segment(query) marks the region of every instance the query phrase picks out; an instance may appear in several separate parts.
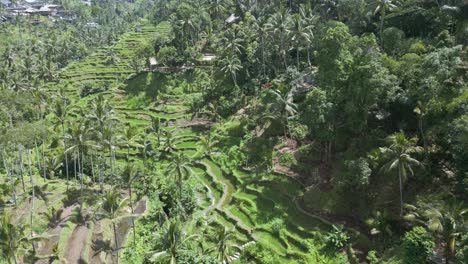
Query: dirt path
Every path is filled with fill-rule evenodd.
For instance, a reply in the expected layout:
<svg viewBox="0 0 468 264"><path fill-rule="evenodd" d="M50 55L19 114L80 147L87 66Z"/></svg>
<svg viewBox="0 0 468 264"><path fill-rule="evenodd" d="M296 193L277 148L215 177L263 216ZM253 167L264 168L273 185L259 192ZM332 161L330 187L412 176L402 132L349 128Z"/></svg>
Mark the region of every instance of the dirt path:
<svg viewBox="0 0 468 264"><path fill-rule="evenodd" d="M82 258L82 254L86 246L86 242L89 229L85 226L81 226L81 225L75 228L70 238L67 243L67 247L66 245L65 250L64 258L66 261L66 263L81 263Z"/></svg>
<svg viewBox="0 0 468 264"><path fill-rule="evenodd" d="M97 222L94 227L92 240L92 244L90 252L88 259L90 259L92 264L98 264L105 263L102 259L101 255L106 253L101 251L104 248L105 244L103 233L101 225L101 222Z"/></svg>
<svg viewBox="0 0 468 264"><path fill-rule="evenodd" d="M53 254L53 250L54 246L58 243L60 236L60 234L63 228L70 217L75 207L75 205L71 205L63 209L62 213L61 214L61 218L59 222L56 226L51 229L47 231L47 235L51 237L46 241L40 244L38 250L38 255L43 256L49 256ZM49 263L49 258L44 258L46 259L41 259L37 261L36 260L36 264L45 264Z"/></svg>

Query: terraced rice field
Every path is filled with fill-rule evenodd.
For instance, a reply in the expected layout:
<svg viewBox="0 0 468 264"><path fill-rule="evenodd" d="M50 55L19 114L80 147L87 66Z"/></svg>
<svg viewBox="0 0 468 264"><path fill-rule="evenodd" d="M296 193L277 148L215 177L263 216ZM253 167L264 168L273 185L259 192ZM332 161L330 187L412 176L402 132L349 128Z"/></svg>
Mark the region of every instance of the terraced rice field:
<svg viewBox="0 0 468 264"><path fill-rule="evenodd" d="M302 186L282 175L272 174L267 176L261 181L251 181L253 174L240 169L230 174L223 171L220 165L210 158L203 158L195 168L196 193L199 209L193 216L195 222L201 218L208 219L211 226L227 226L236 230L236 239L239 246L254 241L269 249L277 255L279 263L287 263L292 257L307 253L307 248L302 241L314 237L314 230L326 230L329 226L319 219L311 217L297 208L294 199L302 194ZM89 102L99 94L94 94L81 98L78 87L85 82L94 82L100 85L112 83L102 94L111 101L121 121L139 128L142 133L150 123L153 116L169 122L162 129L172 131L178 138L175 151L184 151L188 156L200 155L197 151L198 137L207 131L191 125L197 123L192 121L187 99L200 94L183 94L167 91L156 98L144 98L144 104L129 106L129 104L139 93L134 91L134 83L124 81L132 72L128 64L139 46L156 34L163 34L168 31L168 25L163 23L157 26L143 26L141 31L125 33L114 46L100 49L86 59L72 64L62 72L60 84L50 84L51 89L61 86L65 87L64 93L72 100L71 105L72 111L78 111L79 107L88 107ZM65 219L61 226L60 232L48 229L49 233L57 232L59 236L52 240L59 245L59 252L67 252L70 245L81 247L80 254L67 253L59 257L71 263L78 257L89 263L105 263L105 253L95 253L92 248L92 241L110 239L112 235L105 222L100 222L90 226L78 226ZM277 217L282 218L286 228L279 234L271 230L269 223ZM112 48L119 58L119 62L114 65L106 65L106 52ZM118 150L117 157L123 160L126 155L126 150ZM154 74L152 82L157 83L159 74ZM137 155L137 151L132 151L130 155ZM70 207L65 207L65 211L69 211Z"/></svg>

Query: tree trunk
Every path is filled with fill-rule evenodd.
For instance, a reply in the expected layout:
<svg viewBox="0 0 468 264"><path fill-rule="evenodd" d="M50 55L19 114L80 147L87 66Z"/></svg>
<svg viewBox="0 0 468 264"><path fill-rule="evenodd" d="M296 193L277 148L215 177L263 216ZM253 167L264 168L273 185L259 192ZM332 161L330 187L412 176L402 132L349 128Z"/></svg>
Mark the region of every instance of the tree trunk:
<svg viewBox="0 0 468 264"><path fill-rule="evenodd" d="M83 187L82 180L83 176L81 170L82 172L80 156L80 152L79 149L77 154L78 172L78 176L80 179L80 210L82 209L83 199Z"/></svg>
<svg viewBox="0 0 468 264"><path fill-rule="evenodd" d="M77 184L77 169L76 158L75 156L73 161L74 163L74 171L75 185Z"/></svg>
<svg viewBox="0 0 468 264"><path fill-rule="evenodd" d="M100 185L101 193L104 193L104 169L102 165L103 161L102 155L100 155L100 157L101 169L99 170L100 176Z"/></svg>
<svg viewBox="0 0 468 264"><path fill-rule="evenodd" d="M383 44L383 31L385 15L385 6L381 6L382 10L381 13L380 30L380 44L382 51L384 47Z"/></svg>
<svg viewBox="0 0 468 264"><path fill-rule="evenodd" d="M65 130L64 124L62 121L62 132L64 148L65 163L66 179L67 177L66 186L66 190L68 193L69 183L69 179L68 162L68 153L66 152L67 148L66 147Z"/></svg>
<svg viewBox="0 0 468 264"><path fill-rule="evenodd" d="M455 237L451 236L449 236L446 240L446 259L445 263L448 264L449 264L451 259L454 254L455 248Z"/></svg>
<svg viewBox="0 0 468 264"><path fill-rule="evenodd" d="M132 190L131 183L130 181L128 188L129 186L129 193L130 197L129 197L131 212L132 215L134 214L134 209L132 197ZM132 223L133 235L133 242L135 246L136 244L136 234L134 218L132 217L131 219Z"/></svg>
<svg viewBox="0 0 468 264"><path fill-rule="evenodd" d="M403 197L402 182L401 173L403 168L402 168L400 164L398 170L399 181L400 197L400 216L404 215L403 214Z"/></svg>
<svg viewBox="0 0 468 264"><path fill-rule="evenodd" d="M33 237L33 222L34 206L35 192L33 176L31 166L31 161L30 157L31 153L29 151L28 156L28 163L30 180L32 191L31 199L30 218L30 227L31 225L30 232L30 236ZM32 243L33 252L36 252L36 250L34 242L32 240L31 244Z"/></svg>
<svg viewBox="0 0 468 264"><path fill-rule="evenodd" d="M22 150L19 150L19 160L20 174L22 185L23 193L27 192L25 190L25 185L23 176L24 170L23 159L22 154Z"/></svg>
<svg viewBox="0 0 468 264"><path fill-rule="evenodd" d="M91 162L91 170L92 174L93 184L95 183L95 176L94 165L93 156L92 152L90 156Z"/></svg>
<svg viewBox="0 0 468 264"><path fill-rule="evenodd" d="M42 146L42 157L43 169L43 173L44 183L46 179L46 171L45 156L45 139L43 139Z"/></svg>
<svg viewBox="0 0 468 264"><path fill-rule="evenodd" d="M14 250L15 249L10 249L12 250L13 258L15 264L18 264L17 258L15 253Z"/></svg>
<svg viewBox="0 0 468 264"><path fill-rule="evenodd" d="M35 142L35 150L36 154L37 162L38 171L40 171L42 167L41 164L39 152L37 142L37 140L33 141ZM45 179L43 179L44 181L45 183ZM39 173L40 175L40 172Z"/></svg>
<svg viewBox="0 0 468 264"><path fill-rule="evenodd" d="M15 205L16 208L17 206L17 199L16 190L13 177L11 173L8 169L6 161L5 153L3 150L2 155L3 164L7 175L8 176L10 176L11 186L12 191L13 193Z"/></svg>
<svg viewBox="0 0 468 264"><path fill-rule="evenodd" d="M118 239L116 227L114 220L112 223L113 227L115 242L116 261L117 264L119 263L119 252L118 254L119 250Z"/></svg>

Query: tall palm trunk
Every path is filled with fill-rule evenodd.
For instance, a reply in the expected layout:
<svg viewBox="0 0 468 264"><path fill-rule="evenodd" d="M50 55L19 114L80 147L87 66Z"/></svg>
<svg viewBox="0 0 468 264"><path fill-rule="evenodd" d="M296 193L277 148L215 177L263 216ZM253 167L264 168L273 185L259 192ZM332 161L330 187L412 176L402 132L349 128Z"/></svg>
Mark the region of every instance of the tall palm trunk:
<svg viewBox="0 0 468 264"><path fill-rule="evenodd" d="M37 160L37 164L38 170L39 172L42 168L39 152L38 146L37 144L37 140L34 141L35 145L35 152ZM43 179L44 181L45 183L45 179Z"/></svg>
<svg viewBox="0 0 468 264"><path fill-rule="evenodd" d="M401 163L399 163L399 167L398 172L399 182L400 198L400 216L404 215L403 214L403 194L402 179L401 175L404 168L402 167Z"/></svg>
<svg viewBox="0 0 468 264"><path fill-rule="evenodd" d="M93 185L95 182L95 175L94 164L94 160L92 152L90 155L91 169L92 177L93 181Z"/></svg>
<svg viewBox="0 0 468 264"><path fill-rule="evenodd" d="M130 182L128 187L129 189L129 199L131 211L132 216L134 213L134 209L132 197L132 191L131 182ZM133 216L131 219L132 223L133 237L133 244L136 245L136 237L135 222Z"/></svg>
<svg viewBox="0 0 468 264"><path fill-rule="evenodd" d="M30 236L33 237L33 219L34 209L35 193L35 189L32 171L31 166L31 161L30 156L31 154L29 150L28 157L28 164L30 180L32 191L31 199L30 218L30 227L31 225L30 232ZM36 252L36 250L34 242L32 240L31 244L32 243L33 252Z"/></svg>
<svg viewBox="0 0 468 264"><path fill-rule="evenodd" d="M24 170L23 159L22 154L22 150L19 150L19 171L22 184L23 193L25 193L26 192L25 187L24 176L23 178Z"/></svg>
<svg viewBox="0 0 468 264"><path fill-rule="evenodd" d="M46 171L45 150L45 139L43 139L42 146L42 155L43 171L43 176L45 182L46 179Z"/></svg>
<svg viewBox="0 0 468 264"><path fill-rule="evenodd" d="M104 166L102 165L103 161L102 155L101 153L100 158L101 167L99 171L100 175L100 187L101 193L104 193Z"/></svg>
<svg viewBox="0 0 468 264"><path fill-rule="evenodd" d="M118 239L116 226L114 221L113 220L115 219L112 219L113 230L114 232L115 245L116 259L116 263L118 264L119 262L119 250Z"/></svg>
<svg viewBox="0 0 468 264"><path fill-rule="evenodd" d="M451 235L448 235L446 239L446 247L445 251L446 255L446 259L445 263L448 264L449 264L451 259L455 252L455 237Z"/></svg>
<svg viewBox="0 0 468 264"><path fill-rule="evenodd" d="M66 190L68 193L69 183L69 178L68 161L68 155L66 151L67 149L65 134L65 129L63 121L62 123L62 133L64 148L65 163L66 179L67 179L66 184Z"/></svg>
<svg viewBox="0 0 468 264"><path fill-rule="evenodd" d="M383 31L385 16L385 6L382 6L381 13L380 30L380 45L382 49L384 48L383 43Z"/></svg>
<svg viewBox="0 0 468 264"><path fill-rule="evenodd" d="M4 167L7 175L10 176L11 186L12 191L13 193L15 205L16 208L17 206L17 197L16 190L14 182L14 179L12 174L11 171L8 170L7 162L6 161L5 153L3 150L2 154L2 158Z"/></svg>

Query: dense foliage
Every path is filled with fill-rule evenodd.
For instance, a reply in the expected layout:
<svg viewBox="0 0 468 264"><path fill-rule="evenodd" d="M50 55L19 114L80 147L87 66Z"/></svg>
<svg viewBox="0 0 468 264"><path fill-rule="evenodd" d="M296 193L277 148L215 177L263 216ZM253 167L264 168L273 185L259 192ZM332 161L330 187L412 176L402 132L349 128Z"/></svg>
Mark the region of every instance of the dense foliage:
<svg viewBox="0 0 468 264"><path fill-rule="evenodd" d="M465 1L263 0L224 0L108 1L54 1L77 16L71 21L54 20L40 15L16 16L12 21L0 21L0 200L3 217L0 226L0 261L88 261L92 263L315 263L423 263L431 259L441 259L448 263L464 263L467 256L466 200L468 189L468 94L467 79L468 6Z"/></svg>

